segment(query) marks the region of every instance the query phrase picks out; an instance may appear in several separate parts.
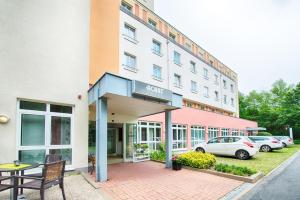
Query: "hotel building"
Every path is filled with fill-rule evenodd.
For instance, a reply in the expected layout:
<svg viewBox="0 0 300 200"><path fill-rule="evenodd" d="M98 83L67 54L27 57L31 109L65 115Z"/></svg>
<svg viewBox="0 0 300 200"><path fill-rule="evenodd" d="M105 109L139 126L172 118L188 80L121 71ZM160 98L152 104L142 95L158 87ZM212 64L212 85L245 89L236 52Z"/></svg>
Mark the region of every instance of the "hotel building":
<svg viewBox="0 0 300 200"><path fill-rule="evenodd" d="M30 3L26 8L14 15L9 15L15 8L8 2L2 3L0 15L10 25L1 30L0 35L4 42L1 46L0 57L2 61L0 77L0 114L5 114L11 119L7 124L0 124L0 139L0 162L7 162L17 159L27 162L42 162L46 153L61 153L68 162L68 169L83 169L87 167L88 150L96 155L97 164L96 171L97 181L107 181L107 164L111 158L119 157L122 162L135 161L135 144L148 144L151 150L156 150L161 143L166 143L167 157L166 167L170 167L172 153L190 150L196 143L221 135L246 135L257 129L257 123L239 118L238 91L238 78L236 73L154 12L154 0L93 0L89 1L73 0L59 1L42 1L37 4Z"/></svg>

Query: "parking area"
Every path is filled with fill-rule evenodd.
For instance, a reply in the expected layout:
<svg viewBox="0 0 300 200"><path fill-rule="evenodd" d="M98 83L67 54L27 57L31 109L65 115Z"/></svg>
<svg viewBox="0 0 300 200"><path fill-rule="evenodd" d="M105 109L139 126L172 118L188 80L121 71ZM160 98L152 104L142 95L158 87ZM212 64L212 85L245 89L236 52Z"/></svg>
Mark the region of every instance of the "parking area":
<svg viewBox="0 0 300 200"><path fill-rule="evenodd" d="M148 161L149 162L133 163L122 163L109 165L108 170L109 181L104 183L98 183L102 191L106 193L114 199L120 199L124 200L128 199L133 200L142 200L146 199L153 200L157 199L164 200L170 199L177 200L200 199L218 199L242 184L243 182L216 176L191 170L183 169L179 171L175 171L165 168L164 164Z"/></svg>

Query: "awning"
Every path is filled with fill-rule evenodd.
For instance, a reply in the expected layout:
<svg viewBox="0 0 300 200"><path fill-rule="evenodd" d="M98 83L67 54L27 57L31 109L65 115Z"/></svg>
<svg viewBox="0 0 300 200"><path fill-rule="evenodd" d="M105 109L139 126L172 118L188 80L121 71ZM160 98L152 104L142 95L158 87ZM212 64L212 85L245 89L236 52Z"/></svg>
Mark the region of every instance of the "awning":
<svg viewBox="0 0 300 200"><path fill-rule="evenodd" d="M262 127L254 127L256 128L247 127L246 130L249 131L266 131L266 128Z"/></svg>

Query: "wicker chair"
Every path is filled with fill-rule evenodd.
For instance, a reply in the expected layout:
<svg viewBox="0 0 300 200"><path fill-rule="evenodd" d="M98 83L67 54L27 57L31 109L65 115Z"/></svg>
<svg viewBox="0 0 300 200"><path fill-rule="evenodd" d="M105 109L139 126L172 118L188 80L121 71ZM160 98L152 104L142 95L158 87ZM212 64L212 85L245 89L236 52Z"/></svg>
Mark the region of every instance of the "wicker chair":
<svg viewBox="0 0 300 200"><path fill-rule="evenodd" d="M55 162L60 161L62 160L62 156L61 155L53 154L50 154L46 155L46 156L43 164L40 164L40 166L42 166L46 164ZM38 173L34 174L30 174L27 176L38 177L42 177L42 173Z"/></svg>
<svg viewBox="0 0 300 200"><path fill-rule="evenodd" d="M45 164L43 169L42 176L43 177L23 176L15 176L16 179L31 179L32 181L27 182L23 184L17 185L16 183L15 187L15 194L17 193L18 189L24 189L39 190L40 192L40 200L44 200L44 194L45 190L57 185L59 185L62 191L62 195L64 200L66 199L64 189L64 183L63 183L65 168L65 161L56 161L58 162L53 162ZM17 200L16 197L15 200ZM18 181L15 182L17 183ZM16 196L18 195L13 195Z"/></svg>

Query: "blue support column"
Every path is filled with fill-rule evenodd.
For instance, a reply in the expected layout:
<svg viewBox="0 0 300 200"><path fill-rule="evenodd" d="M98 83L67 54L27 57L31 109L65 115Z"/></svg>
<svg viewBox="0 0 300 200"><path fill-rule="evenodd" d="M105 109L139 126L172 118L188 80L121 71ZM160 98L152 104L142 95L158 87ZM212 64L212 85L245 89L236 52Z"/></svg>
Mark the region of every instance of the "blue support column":
<svg viewBox="0 0 300 200"><path fill-rule="evenodd" d="M96 181L104 182L107 181L107 99L104 97L100 97L96 102Z"/></svg>
<svg viewBox="0 0 300 200"><path fill-rule="evenodd" d="M171 168L172 166L172 151L173 145L172 128L171 111L165 111L165 133L166 151L166 168Z"/></svg>

